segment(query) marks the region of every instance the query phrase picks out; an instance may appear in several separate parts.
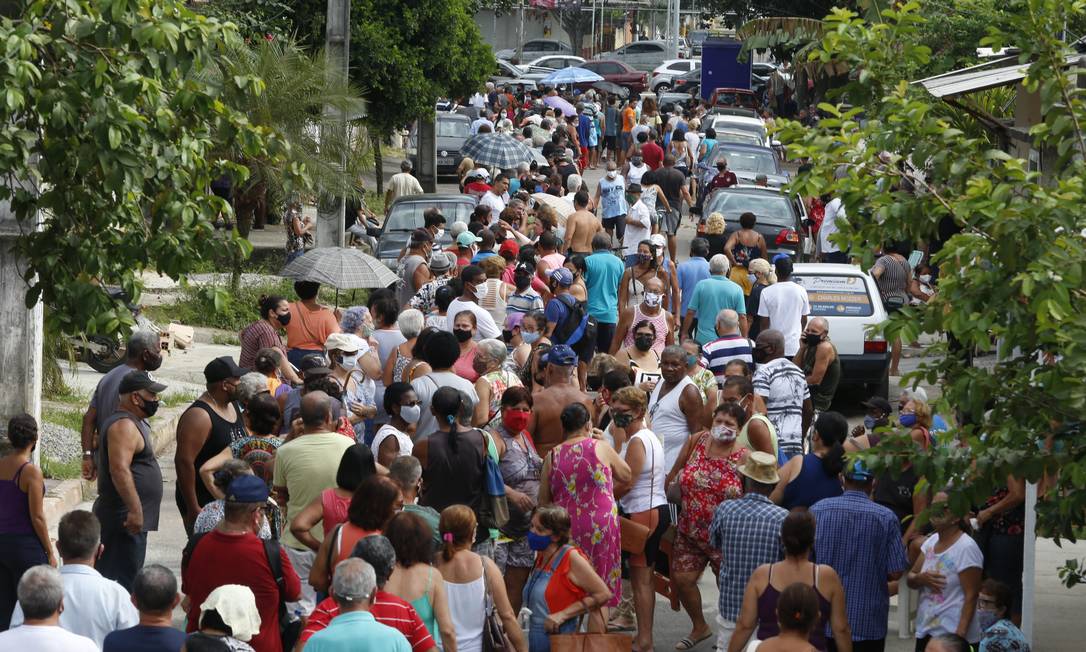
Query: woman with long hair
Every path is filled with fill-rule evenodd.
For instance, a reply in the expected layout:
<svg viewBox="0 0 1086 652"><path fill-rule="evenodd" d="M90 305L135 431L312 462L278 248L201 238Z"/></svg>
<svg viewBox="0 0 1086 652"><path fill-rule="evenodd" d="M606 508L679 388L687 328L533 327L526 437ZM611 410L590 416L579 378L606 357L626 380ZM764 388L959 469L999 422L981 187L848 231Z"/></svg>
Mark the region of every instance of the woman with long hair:
<svg viewBox="0 0 1086 652"><path fill-rule="evenodd" d="M442 578L431 563L433 556L433 533L424 519L416 514L401 511L389 521L384 533L394 548L396 560L395 570L386 584L384 590L410 603L426 626L435 642L445 650L456 650L456 635Z"/></svg>
<svg viewBox="0 0 1086 652"><path fill-rule="evenodd" d="M811 451L802 456L794 456L779 470L780 480L770 497L772 501L789 510L806 509L823 498L837 497L843 493L839 476L845 465L845 451L843 445L848 435L848 423L844 416L837 412L830 411L821 413L816 421L811 439Z"/></svg>

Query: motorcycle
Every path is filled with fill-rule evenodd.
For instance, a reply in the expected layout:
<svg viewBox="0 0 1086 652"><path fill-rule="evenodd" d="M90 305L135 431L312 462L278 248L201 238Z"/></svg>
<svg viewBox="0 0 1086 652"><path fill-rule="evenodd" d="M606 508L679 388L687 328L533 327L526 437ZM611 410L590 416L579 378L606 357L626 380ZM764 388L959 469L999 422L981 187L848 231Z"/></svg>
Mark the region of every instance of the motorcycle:
<svg viewBox="0 0 1086 652"><path fill-rule="evenodd" d="M71 344L83 362L99 373L107 373L125 362L127 355L127 338L119 334L112 336L95 335L85 336L77 336L70 339ZM111 299L123 302L132 313L135 325L131 332L146 330L161 334L162 330L151 320L142 314L141 306L132 303L126 292L118 288L108 288L107 292Z"/></svg>

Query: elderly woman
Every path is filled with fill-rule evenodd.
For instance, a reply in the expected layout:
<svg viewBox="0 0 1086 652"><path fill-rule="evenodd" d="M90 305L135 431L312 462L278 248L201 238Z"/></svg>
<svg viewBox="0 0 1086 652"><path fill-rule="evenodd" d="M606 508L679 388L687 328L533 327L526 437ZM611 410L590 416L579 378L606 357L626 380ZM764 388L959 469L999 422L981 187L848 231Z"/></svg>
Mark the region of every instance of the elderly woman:
<svg viewBox="0 0 1086 652"><path fill-rule="evenodd" d="M705 222L705 232L703 237L709 242L709 257L721 254L725 254L725 250L728 239L725 234L726 227L726 223L723 215L717 211L709 215Z"/></svg>
<svg viewBox="0 0 1086 652"><path fill-rule="evenodd" d="M760 320L756 319L760 303L761 293L764 289L777 281L776 276L770 263L763 258L756 258L748 263L748 271L755 276L749 295L745 298L746 308L746 318L748 325L748 337L753 341L757 339L757 335L761 332Z"/></svg>
<svg viewBox="0 0 1086 652"><path fill-rule="evenodd" d="M511 324L511 336L509 344L512 348L511 359L511 364L507 365L522 372L533 349L538 343L549 343L548 339L542 336L547 327L545 313L541 311L532 311L522 317L516 322Z"/></svg>
<svg viewBox="0 0 1086 652"><path fill-rule="evenodd" d="M487 425L499 414L502 396L508 388L522 386L522 382L515 373L506 369L504 364L508 354L507 346L498 339L487 339L479 342L473 363L473 370L479 375L474 386L479 399L475 406L472 425L479 427Z"/></svg>
<svg viewBox="0 0 1086 652"><path fill-rule="evenodd" d="M409 308L401 312L397 320L397 325L405 341L395 347L385 362L383 373L383 382L386 388L396 382L410 382L413 378L406 378L404 372L409 368L414 357L413 351L419 335L424 327L424 316L421 311L413 308Z"/></svg>
<svg viewBox="0 0 1086 652"><path fill-rule="evenodd" d="M711 429L691 435L684 445L666 479L670 498L678 491L681 510L671 556L671 582L692 623L692 630L675 648L687 650L713 635L704 618L700 591L697 583L707 564L711 565L714 574L719 576L721 552L708 543L708 529L715 510L721 502L742 496L742 481L737 469L748 453L747 449L736 446L736 439L747 419L747 413L738 403L730 402L717 406Z"/></svg>
<svg viewBox="0 0 1086 652"><path fill-rule="evenodd" d="M325 342L326 352L332 371L331 377L343 388L343 402L348 411L348 418L355 432L356 438L361 441L365 433L367 420L372 419L378 414L374 378L380 376L380 365L375 352L359 337L343 333L334 333ZM379 387L383 394L383 386Z"/></svg>
<svg viewBox="0 0 1086 652"><path fill-rule="evenodd" d="M999 581L989 578L982 583L979 595L976 616L982 637L977 648L978 652L1030 652L1030 647L1024 633L1011 621L1013 598L1012 589Z"/></svg>

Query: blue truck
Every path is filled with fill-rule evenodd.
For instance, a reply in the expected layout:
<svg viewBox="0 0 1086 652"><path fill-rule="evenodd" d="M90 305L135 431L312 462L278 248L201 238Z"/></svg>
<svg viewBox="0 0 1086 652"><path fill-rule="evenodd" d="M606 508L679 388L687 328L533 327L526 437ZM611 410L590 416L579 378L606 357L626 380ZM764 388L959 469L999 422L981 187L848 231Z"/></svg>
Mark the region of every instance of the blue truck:
<svg viewBox="0 0 1086 652"><path fill-rule="evenodd" d="M751 62L748 56L746 61L739 61L743 43L730 37L713 35L705 39L702 44L701 86L700 91L702 98L708 100L716 89L723 88L750 90L752 86L751 81Z"/></svg>

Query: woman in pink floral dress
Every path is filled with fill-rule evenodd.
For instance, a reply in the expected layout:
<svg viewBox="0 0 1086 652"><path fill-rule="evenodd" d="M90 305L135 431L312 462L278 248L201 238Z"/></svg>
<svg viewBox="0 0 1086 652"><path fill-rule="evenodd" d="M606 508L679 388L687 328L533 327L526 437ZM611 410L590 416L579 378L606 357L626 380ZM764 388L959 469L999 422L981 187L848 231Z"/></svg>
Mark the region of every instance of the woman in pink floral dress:
<svg viewBox="0 0 1086 652"><path fill-rule="evenodd" d="M624 488L631 480L631 473L627 464L608 443L591 437L591 420L587 409L579 402L566 407L560 415L565 439L548 453L544 461L539 492L539 505L554 503L566 509L571 518L571 535L573 542L591 561L595 570L613 592L608 607L616 605L621 595L621 552L617 505L614 495L615 484ZM608 617L605 610L603 617L605 623Z"/></svg>

